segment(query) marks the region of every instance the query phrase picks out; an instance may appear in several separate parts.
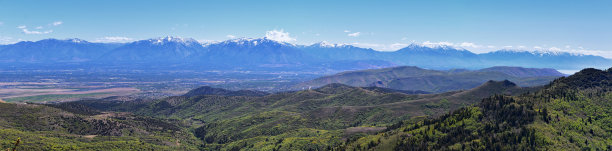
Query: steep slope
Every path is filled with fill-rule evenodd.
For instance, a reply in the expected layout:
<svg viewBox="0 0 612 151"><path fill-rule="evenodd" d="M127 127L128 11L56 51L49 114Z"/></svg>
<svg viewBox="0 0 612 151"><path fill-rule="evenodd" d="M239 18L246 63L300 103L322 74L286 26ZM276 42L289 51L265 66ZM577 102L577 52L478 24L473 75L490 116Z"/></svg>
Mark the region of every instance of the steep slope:
<svg viewBox="0 0 612 151"><path fill-rule="evenodd" d="M329 76L318 78L310 81L304 82L293 87L296 89L301 89L315 87L331 83L341 83L353 86L372 86L403 90L417 90L429 92L445 92L457 90L464 90L473 88L489 80L498 80L496 81L507 80L513 81L522 86L532 86L543 85L557 77L564 75L552 69L543 69L512 67L495 67L472 71L468 70L460 72L456 70L444 71L429 70L416 67L405 67L397 67L380 69L345 72Z"/></svg>
<svg viewBox="0 0 612 151"><path fill-rule="evenodd" d="M357 141L349 145L344 149L369 150L388 150L392 149L399 150L610 150L612 145L612 121L612 117L608 116L612 111L612 67L606 71L594 69L585 69L571 76L557 79L543 89L536 92L517 96L511 96L497 95L484 99L477 105L463 108L437 118L414 122L399 123L392 127L391 131L358 139Z"/></svg>

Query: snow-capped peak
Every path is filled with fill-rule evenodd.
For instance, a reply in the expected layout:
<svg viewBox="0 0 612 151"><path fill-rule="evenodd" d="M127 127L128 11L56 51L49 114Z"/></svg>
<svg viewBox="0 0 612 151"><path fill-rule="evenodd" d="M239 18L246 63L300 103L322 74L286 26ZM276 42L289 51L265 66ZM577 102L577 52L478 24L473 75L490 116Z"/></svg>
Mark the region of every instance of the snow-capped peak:
<svg viewBox="0 0 612 151"><path fill-rule="evenodd" d="M452 45L453 44L441 43L435 43L426 42L422 43L413 43L408 46L402 49L408 48L413 49L424 48L437 49L448 50L452 50L467 51L467 50L463 48L459 48Z"/></svg>
<svg viewBox="0 0 612 151"><path fill-rule="evenodd" d="M326 41L320 41L322 42L315 43L309 46L314 47L331 48L348 47L352 46L349 44L344 44L346 43L340 44L330 43Z"/></svg>
<svg viewBox="0 0 612 151"><path fill-rule="evenodd" d="M269 39L265 37L261 38L246 38L242 37L242 38L231 39L217 43L217 44L226 45L243 45L254 46L268 44L278 45L293 46L297 46L294 44L283 42L281 42Z"/></svg>
<svg viewBox="0 0 612 151"><path fill-rule="evenodd" d="M191 38L186 38L176 37L168 36L166 37L162 37L154 39L149 39L148 41L154 44L163 44L171 42L176 43L181 43L186 45L190 45L196 43L196 44L200 44L199 42Z"/></svg>
<svg viewBox="0 0 612 151"><path fill-rule="evenodd" d="M69 41L74 43L78 43L87 42L87 41L81 39L75 38L71 38L73 39L66 39L66 41Z"/></svg>
<svg viewBox="0 0 612 151"><path fill-rule="evenodd" d="M542 56L547 55L554 56L567 55L578 56L582 56L586 54L571 52L558 51L546 49L529 50L521 49L503 49L493 52L493 53L497 52L516 53L529 53L533 55L537 55Z"/></svg>

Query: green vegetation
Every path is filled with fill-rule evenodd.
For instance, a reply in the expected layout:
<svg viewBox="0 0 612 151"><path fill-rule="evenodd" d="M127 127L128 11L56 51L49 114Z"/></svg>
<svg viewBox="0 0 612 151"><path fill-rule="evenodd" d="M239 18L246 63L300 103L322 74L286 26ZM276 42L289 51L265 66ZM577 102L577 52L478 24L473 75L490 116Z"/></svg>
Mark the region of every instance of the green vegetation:
<svg viewBox="0 0 612 151"><path fill-rule="evenodd" d="M135 116L125 113L102 113L94 115L89 115L77 114L54 108L41 105L25 104L0 103L0 148L12 148L16 139L21 138L21 145L19 145L18 150L149 150L153 149L158 150L195 150L200 142L186 129L179 126L180 124L169 121L147 117Z"/></svg>
<svg viewBox="0 0 612 151"><path fill-rule="evenodd" d="M612 69L605 71L593 69L586 69L569 77L557 79L545 88L535 93L530 93L518 96L509 96L497 95L484 99L477 105L463 108L436 118L423 120L408 124L399 122L393 130L375 135L363 137L346 147L350 149L365 150L393 149L398 150L612 150L612 144L612 101Z"/></svg>
<svg viewBox="0 0 612 151"><path fill-rule="evenodd" d="M476 89L465 91L457 91L440 94L410 95L391 90L353 87L340 84L331 84L317 89L293 92L280 93L263 96L249 96L250 93L237 93L245 95L236 95L223 90L206 88L198 89L198 93L208 94L214 92L231 96L211 95L189 95L172 97L153 101L136 101L128 102L107 100L103 101L98 100L64 103L56 106L65 110L74 111L88 111L92 109L104 111L130 111L141 116L152 116L164 119L171 119L187 123L198 138L205 144L201 149L216 150L229 150L237 148L258 150L265 149L296 150L323 150L336 148L369 134L373 134L384 129L394 123L427 115L440 115L446 113L450 110L471 104L493 93L518 94L534 90L536 88L521 88L508 81L497 82L489 81ZM422 106L436 106L431 108Z"/></svg>

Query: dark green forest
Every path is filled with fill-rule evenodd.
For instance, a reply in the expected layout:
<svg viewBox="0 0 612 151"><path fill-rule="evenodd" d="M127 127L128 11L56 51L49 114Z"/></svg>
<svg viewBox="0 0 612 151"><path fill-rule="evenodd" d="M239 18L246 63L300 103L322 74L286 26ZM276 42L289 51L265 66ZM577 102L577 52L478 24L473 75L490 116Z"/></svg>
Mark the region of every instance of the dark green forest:
<svg viewBox="0 0 612 151"><path fill-rule="evenodd" d="M363 137L343 148L344 149L367 150L612 150L612 119L610 115L612 111L612 68L605 71L594 69L585 69L571 76L557 79L540 91L514 96L495 95L484 99L479 103L471 106L462 108L436 118L423 120L411 123L397 123L389 131L375 135Z"/></svg>

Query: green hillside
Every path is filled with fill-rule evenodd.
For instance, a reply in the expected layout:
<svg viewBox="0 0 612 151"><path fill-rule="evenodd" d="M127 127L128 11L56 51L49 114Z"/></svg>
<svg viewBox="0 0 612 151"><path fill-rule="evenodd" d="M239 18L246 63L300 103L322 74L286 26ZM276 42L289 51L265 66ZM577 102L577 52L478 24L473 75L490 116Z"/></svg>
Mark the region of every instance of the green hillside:
<svg viewBox="0 0 612 151"><path fill-rule="evenodd" d="M612 150L612 101L612 68L605 71L594 69L585 69L569 77L557 79L543 89L539 91L518 96L495 95L482 100L479 104L462 108L436 118L413 122L399 123L390 131L361 138L343 147L347 149L364 150Z"/></svg>
<svg viewBox="0 0 612 151"><path fill-rule="evenodd" d="M99 112L91 111L78 114L43 105L25 104L0 103L0 148L6 148L13 147L16 140L20 138L21 142L17 149L20 150L193 150L197 149L197 144L201 144L191 133L184 128L178 125L176 121L170 121L166 120L140 116L135 116L128 113L117 113Z"/></svg>
<svg viewBox="0 0 612 151"><path fill-rule="evenodd" d="M477 88L471 90L434 94L411 95L387 89L353 87L341 84L330 84L317 89L280 93L263 96L223 96L217 95L179 96L153 101L129 102L106 100L102 101L98 100L64 103L63 109L77 108L81 105L97 110L112 111L125 111L130 110L134 113L141 116L151 116L163 119L179 120L189 124L195 135L205 143L201 149L218 150L228 150L234 148L241 148L258 150L263 149L298 150L337 148L350 139L359 137L368 133L373 134L384 129L394 123L401 121L444 114L453 109L472 104L495 93L512 95L536 90L540 88L522 88L509 81L490 81Z"/></svg>

